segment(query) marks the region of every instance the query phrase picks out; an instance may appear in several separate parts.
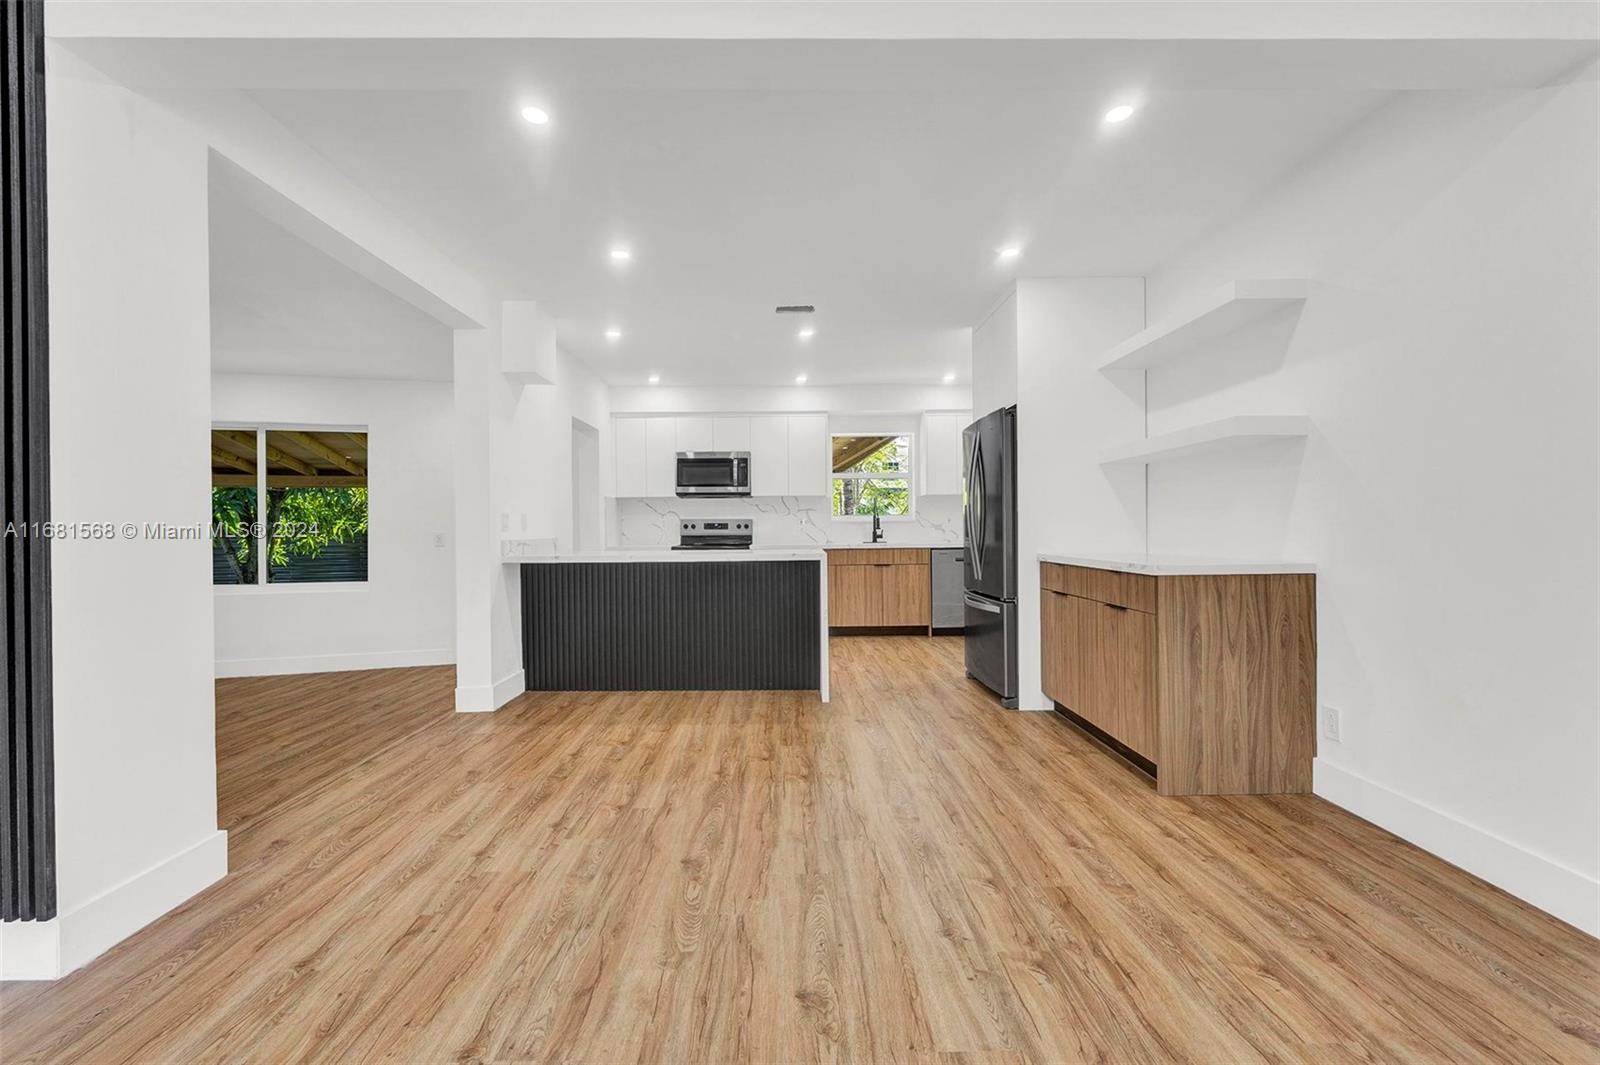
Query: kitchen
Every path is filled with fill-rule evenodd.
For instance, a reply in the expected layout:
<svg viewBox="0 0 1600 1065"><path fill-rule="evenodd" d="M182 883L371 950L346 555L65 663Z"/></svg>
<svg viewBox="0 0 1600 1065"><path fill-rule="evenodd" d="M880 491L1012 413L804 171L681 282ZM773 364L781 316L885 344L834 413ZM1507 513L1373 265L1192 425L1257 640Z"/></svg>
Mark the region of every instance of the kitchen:
<svg viewBox="0 0 1600 1065"><path fill-rule="evenodd" d="M827 701L828 636L849 633L959 634L965 628L961 492L968 453L962 444L968 411L936 409L913 413L785 413L616 416L613 421L615 495L606 501L614 543L602 552L556 553L552 541L505 540L507 563L524 568L524 640L530 690L619 686L625 689L812 687ZM543 590L544 565L634 566L630 580L686 562L697 562L695 573L733 581L712 598L642 632L632 630L639 616L621 599L608 624L557 614L559 600ZM773 588L739 583L749 561L778 562L809 573L810 602L782 626L787 644L781 647L728 639L726 632L755 636L774 624ZM617 675L616 662L598 663L593 676L535 669L535 661L574 661L579 648L592 643L635 662L672 663L668 669ZM751 684L746 665L765 659L793 662L772 684ZM719 650L719 663L685 669L702 642ZM721 637L680 621L698 614L715 615ZM799 630L813 633L809 641L794 638ZM578 608L589 614L592 598Z"/></svg>
<svg viewBox="0 0 1600 1065"><path fill-rule="evenodd" d="M858 636L960 636L966 677L1007 710L1020 707L1023 662L1034 670L1045 704L1168 794L1266 794L1310 791L1316 746L1316 567L1279 559L1161 558L1135 552L1040 551L1026 568L1019 552L1018 407L1013 404L972 420L969 410L925 410L919 413L710 413L613 416L614 494L605 504L615 543L601 551L559 552L553 540L506 539L501 545L507 567L519 571L524 675L529 691L814 690L824 704L830 698L830 641ZM1234 342L1260 319L1295 312L1308 292L1302 283L1249 282L1117 343L1101 372L1149 352ZM1237 440L1178 442L1169 451L1284 447L1277 435L1245 433ZM1032 570L1035 611L1024 629L1024 574ZM1141 473L1161 455L1153 449L1137 463ZM1127 461L1100 455L1113 472Z"/></svg>

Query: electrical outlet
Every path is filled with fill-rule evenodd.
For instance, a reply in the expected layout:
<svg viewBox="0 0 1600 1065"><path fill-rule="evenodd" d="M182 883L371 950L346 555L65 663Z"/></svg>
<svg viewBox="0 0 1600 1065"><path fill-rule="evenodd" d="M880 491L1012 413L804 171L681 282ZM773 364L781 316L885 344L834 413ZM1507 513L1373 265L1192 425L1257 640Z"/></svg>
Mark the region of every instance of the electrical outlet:
<svg viewBox="0 0 1600 1065"><path fill-rule="evenodd" d="M1324 705L1322 709L1322 736L1329 741L1336 743L1341 742L1340 715L1338 708Z"/></svg>

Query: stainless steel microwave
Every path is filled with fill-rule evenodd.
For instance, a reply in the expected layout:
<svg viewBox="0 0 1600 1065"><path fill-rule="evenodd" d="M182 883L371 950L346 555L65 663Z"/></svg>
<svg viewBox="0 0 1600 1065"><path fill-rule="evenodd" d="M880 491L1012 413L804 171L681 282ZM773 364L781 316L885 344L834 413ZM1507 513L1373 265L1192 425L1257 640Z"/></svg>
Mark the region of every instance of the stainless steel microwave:
<svg viewBox="0 0 1600 1065"><path fill-rule="evenodd" d="M676 460L676 492L677 496L726 497L750 495L750 456L748 452L678 452Z"/></svg>

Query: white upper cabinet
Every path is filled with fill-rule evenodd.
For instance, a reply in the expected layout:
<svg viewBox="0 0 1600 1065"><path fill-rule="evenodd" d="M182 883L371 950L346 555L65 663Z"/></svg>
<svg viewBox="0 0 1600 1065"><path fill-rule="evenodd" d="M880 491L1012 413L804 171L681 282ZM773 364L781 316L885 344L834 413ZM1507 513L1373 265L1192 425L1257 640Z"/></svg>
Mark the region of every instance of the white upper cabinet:
<svg viewBox="0 0 1600 1065"><path fill-rule="evenodd" d="M788 415L788 485L786 494L792 496L827 496L831 490L829 443L827 416L822 414Z"/></svg>
<svg viewBox="0 0 1600 1065"><path fill-rule="evenodd" d="M749 416L719 415L684 417L657 415L614 417L615 493L618 498L672 497L676 489L676 454L681 451L746 451L750 452L752 496L826 496L830 490L828 420L825 414L766 414Z"/></svg>
<svg viewBox="0 0 1600 1065"><path fill-rule="evenodd" d="M707 417L680 417L675 419L676 450L680 452L695 451L712 451L717 449L714 445L714 419Z"/></svg>
<svg viewBox="0 0 1600 1065"><path fill-rule="evenodd" d="M668 417L643 418L646 428L646 456L647 474L646 495L660 497L674 496L676 489L676 454L678 450L676 419Z"/></svg>
<svg viewBox="0 0 1600 1065"><path fill-rule="evenodd" d="M750 450L751 438L751 421L750 417L730 416L718 416L713 419L713 450L723 452L746 452Z"/></svg>
<svg viewBox="0 0 1600 1065"><path fill-rule="evenodd" d="M922 477L918 492L922 495L959 495L962 488L962 431L971 421L970 411L956 412L930 412L924 415L922 422L921 461Z"/></svg>
<svg viewBox="0 0 1600 1065"><path fill-rule="evenodd" d="M615 496L620 497L640 497L648 494L646 420L638 418L617 418L614 422Z"/></svg>
<svg viewBox="0 0 1600 1065"><path fill-rule="evenodd" d="M757 415L746 419L748 426L747 440L749 453L752 496L780 496L789 494L789 455L788 416L780 415Z"/></svg>

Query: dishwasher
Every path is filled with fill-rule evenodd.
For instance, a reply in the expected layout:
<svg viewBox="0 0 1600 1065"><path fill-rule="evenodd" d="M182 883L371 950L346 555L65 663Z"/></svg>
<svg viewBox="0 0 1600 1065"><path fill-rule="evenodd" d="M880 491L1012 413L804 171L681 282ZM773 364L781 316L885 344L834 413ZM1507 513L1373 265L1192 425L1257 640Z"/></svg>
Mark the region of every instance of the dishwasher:
<svg viewBox="0 0 1600 1065"><path fill-rule="evenodd" d="M932 627L935 634L958 634L963 632L965 616L964 548L948 548L931 550L932 616Z"/></svg>

